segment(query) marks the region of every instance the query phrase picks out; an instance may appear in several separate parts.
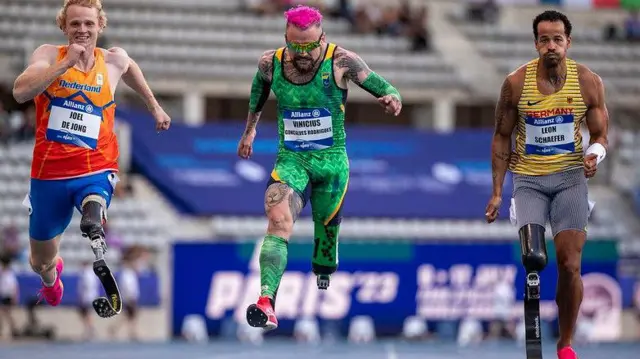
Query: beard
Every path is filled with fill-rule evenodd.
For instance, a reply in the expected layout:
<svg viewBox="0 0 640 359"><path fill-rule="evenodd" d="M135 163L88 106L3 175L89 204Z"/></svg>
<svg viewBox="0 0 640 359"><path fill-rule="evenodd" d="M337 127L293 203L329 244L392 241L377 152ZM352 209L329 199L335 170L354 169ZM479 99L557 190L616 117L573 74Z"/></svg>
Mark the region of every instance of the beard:
<svg viewBox="0 0 640 359"><path fill-rule="evenodd" d="M294 55L292 61L294 67L299 73L304 74L311 72L314 68L315 64L315 62L311 56L307 55L303 56L299 55Z"/></svg>
<svg viewBox="0 0 640 359"><path fill-rule="evenodd" d="M542 61L543 59L543 65L547 68L553 68L559 65L562 60L562 58L559 54L555 53L548 53L543 56Z"/></svg>

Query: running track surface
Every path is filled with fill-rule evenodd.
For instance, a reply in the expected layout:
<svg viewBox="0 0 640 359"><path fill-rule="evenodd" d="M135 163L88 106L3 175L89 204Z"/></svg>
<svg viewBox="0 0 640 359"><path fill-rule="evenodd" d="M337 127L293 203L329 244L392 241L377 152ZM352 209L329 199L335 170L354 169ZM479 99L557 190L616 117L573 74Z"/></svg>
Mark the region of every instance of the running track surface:
<svg viewBox="0 0 640 359"><path fill-rule="evenodd" d="M370 344L357 344L340 343L312 345L283 341L274 341L270 340L258 345L245 344L237 342L213 342L205 344L190 344L179 342L157 343L44 343L0 344L0 359L175 359L256 359L260 358L283 359L452 359L456 358L483 359L525 359L524 348L518 346L514 343L484 343L474 347L459 348L452 343L408 343L387 341ZM576 349L581 359L621 359L637 357L640 352L640 343L602 344L577 346ZM554 342L546 342L544 346L544 359L556 359Z"/></svg>

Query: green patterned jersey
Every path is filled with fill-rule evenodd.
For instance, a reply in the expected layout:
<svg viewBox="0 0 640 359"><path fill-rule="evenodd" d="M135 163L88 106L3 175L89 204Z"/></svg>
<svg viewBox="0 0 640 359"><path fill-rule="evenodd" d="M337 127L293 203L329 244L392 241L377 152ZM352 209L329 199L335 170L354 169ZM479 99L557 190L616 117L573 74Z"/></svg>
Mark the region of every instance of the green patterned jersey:
<svg viewBox="0 0 640 359"><path fill-rule="evenodd" d="M316 152L336 150L344 151L346 135L344 125L345 105L347 90L338 87L334 78L333 69L333 55L336 48L336 44L328 44L323 61L312 80L304 84L295 84L284 77L282 60L284 48L278 49L275 54L271 88L277 99L277 108L280 151L304 152L311 151Z"/></svg>

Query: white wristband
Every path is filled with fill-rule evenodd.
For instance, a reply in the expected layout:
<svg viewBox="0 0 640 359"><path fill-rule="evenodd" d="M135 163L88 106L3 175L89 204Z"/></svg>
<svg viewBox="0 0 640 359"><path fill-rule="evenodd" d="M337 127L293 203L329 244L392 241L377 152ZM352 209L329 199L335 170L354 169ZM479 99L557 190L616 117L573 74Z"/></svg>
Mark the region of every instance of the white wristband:
<svg viewBox="0 0 640 359"><path fill-rule="evenodd" d="M589 146L589 147L586 152L587 155L592 154L598 155L597 156L597 164L599 164L606 156L606 151L605 147L601 144L596 142Z"/></svg>

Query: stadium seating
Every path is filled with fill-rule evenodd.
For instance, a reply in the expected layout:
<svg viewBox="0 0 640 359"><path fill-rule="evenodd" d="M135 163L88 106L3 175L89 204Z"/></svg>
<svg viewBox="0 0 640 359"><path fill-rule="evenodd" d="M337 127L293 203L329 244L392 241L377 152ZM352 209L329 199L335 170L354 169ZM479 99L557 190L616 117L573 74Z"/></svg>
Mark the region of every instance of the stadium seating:
<svg viewBox="0 0 640 359"><path fill-rule="evenodd" d="M636 81L640 73L640 47L632 44L605 41L599 29L573 33L573 41L569 56L583 63L599 74L604 79L608 91L614 93L640 93L640 82ZM501 73L505 75L513 71L519 66L537 56L533 42L533 35L529 27L509 28L491 25L460 24L458 25L484 56L494 62Z"/></svg>
<svg viewBox="0 0 640 359"><path fill-rule="evenodd" d="M216 1L206 2L191 1L179 3L175 1L144 2L115 1L108 4L109 27L105 33L111 46L122 46L137 61L150 79L169 80L180 78L192 81L249 81L255 73L258 59L263 52L283 45L283 21L280 16L259 18L247 13L229 13L238 7L231 2ZM445 89L465 88L451 64L447 64L437 52L421 53L409 53L409 39L380 37L373 35L357 35L349 33L347 22L327 19L328 39L362 55L370 66L401 88L408 89L436 88ZM26 49L22 38L28 36L38 43L46 41L59 42L64 40L55 25L54 19L60 3L42 0L29 0L18 2L10 1L0 4L0 34L7 40L0 43L0 52L12 57L16 67L21 67L24 57L17 54Z"/></svg>

